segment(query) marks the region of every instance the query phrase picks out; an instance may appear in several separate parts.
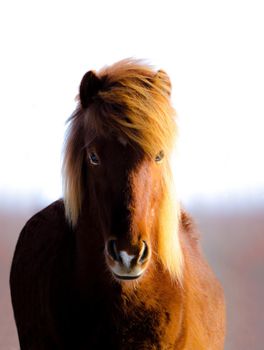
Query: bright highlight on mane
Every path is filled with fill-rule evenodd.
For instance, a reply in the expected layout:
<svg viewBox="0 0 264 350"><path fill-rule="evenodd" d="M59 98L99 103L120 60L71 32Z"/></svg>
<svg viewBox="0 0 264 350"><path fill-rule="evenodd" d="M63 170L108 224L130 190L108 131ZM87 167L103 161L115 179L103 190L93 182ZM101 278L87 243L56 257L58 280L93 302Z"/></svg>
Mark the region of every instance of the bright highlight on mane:
<svg viewBox="0 0 264 350"><path fill-rule="evenodd" d="M159 215L159 224L158 247L160 259L163 265L169 272L172 280L177 280L181 286L182 285L183 273L183 266L184 262L183 255L179 239L180 206L178 201L172 176L169 165L166 163L163 175L163 198Z"/></svg>
<svg viewBox="0 0 264 350"><path fill-rule="evenodd" d="M63 167L64 189L64 199L67 218L72 225L76 225L82 206L84 179L84 148L88 139L98 135L108 137L112 133L116 133L125 137L130 143L138 146L144 153L153 158L161 149L168 159L174 143L176 134L175 113L170 101L170 81L166 73L161 70L157 72L151 67L137 60L129 59L119 62L96 73L89 71L84 77L80 87L79 104L70 121L65 147ZM178 218L179 212L174 195L171 191L171 178L167 162L161 165L164 169L163 186L164 196L160 212L159 255L161 261L172 277L181 280L183 260L178 235ZM83 92L84 88L88 93L87 97Z"/></svg>

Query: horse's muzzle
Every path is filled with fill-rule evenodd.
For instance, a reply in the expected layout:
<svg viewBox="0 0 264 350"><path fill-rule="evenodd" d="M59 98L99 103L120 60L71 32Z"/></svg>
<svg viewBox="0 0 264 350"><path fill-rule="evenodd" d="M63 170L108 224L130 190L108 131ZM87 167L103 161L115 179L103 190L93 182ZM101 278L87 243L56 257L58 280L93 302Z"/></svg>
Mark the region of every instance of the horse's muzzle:
<svg viewBox="0 0 264 350"><path fill-rule="evenodd" d="M106 257L108 265L110 269L116 278L122 280L133 280L139 278L144 272L146 268L148 261L150 257L150 249L145 241L141 241L139 247L134 247L132 254L131 251L132 251L131 247L119 249L118 248L117 240L113 239L109 239L106 245Z"/></svg>

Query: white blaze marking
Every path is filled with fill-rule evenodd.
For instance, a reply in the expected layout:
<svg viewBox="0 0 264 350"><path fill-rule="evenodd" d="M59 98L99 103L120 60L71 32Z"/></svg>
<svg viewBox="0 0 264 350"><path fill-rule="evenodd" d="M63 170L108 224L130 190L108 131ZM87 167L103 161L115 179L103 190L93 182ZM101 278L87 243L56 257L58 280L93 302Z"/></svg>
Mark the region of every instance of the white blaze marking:
<svg viewBox="0 0 264 350"><path fill-rule="evenodd" d="M119 253L123 263L124 264L126 268L130 268L131 261L132 261L135 256L136 255L130 255L126 253L128 252L124 251L120 251L120 253Z"/></svg>

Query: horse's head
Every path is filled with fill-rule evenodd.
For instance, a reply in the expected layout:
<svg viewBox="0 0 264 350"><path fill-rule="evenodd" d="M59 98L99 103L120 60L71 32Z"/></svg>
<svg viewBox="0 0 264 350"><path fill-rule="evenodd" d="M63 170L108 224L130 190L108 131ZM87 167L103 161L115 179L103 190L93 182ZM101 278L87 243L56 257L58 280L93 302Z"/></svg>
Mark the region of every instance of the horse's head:
<svg viewBox="0 0 264 350"><path fill-rule="evenodd" d="M172 210L168 179L169 175L168 159L175 132L174 113L169 100L170 84L168 77L163 71L155 72L147 66L134 61L123 61L96 74L90 71L84 76L80 86L80 103L72 119L65 151L64 165L65 179L65 197L66 215L72 224L76 226L83 203L87 198L100 232L105 242L105 258L108 266L116 279L123 280L140 278L154 257L158 258L173 276L179 277L181 268L181 254L177 231L177 210L173 214L173 219L169 214ZM177 254L176 260L172 255Z"/></svg>
<svg viewBox="0 0 264 350"><path fill-rule="evenodd" d="M157 224L155 220L157 217L156 213L162 197L162 179L160 165L163 156L160 151L153 160L134 145L130 145L124 136L113 135L106 138L96 138L88 144L85 150L88 169L88 194L91 198L98 214L98 219L105 242L105 253L107 264L116 277L122 279L134 279L140 276L146 268L151 256Z"/></svg>

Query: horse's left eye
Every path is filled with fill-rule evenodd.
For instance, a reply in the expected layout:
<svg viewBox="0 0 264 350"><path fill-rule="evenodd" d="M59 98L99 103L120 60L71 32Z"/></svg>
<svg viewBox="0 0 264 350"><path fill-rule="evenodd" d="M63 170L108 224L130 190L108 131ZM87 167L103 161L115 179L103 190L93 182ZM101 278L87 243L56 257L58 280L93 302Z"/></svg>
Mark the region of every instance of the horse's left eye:
<svg viewBox="0 0 264 350"><path fill-rule="evenodd" d="M100 163L100 162L99 158L95 152L91 152L90 154L89 152L89 159L91 164L94 165L99 165Z"/></svg>
<svg viewBox="0 0 264 350"><path fill-rule="evenodd" d="M161 162L164 157L164 152L161 150L155 157L155 162Z"/></svg>

